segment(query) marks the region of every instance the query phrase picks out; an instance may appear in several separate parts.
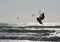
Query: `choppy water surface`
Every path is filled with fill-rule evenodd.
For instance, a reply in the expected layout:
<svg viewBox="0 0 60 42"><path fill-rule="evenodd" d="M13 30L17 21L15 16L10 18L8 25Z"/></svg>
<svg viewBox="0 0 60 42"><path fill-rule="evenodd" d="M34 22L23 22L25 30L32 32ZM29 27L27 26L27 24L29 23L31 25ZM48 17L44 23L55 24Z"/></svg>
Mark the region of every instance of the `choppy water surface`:
<svg viewBox="0 0 60 42"><path fill-rule="evenodd" d="M56 26L58 27L56 28L51 27L53 26L49 27L48 26L44 27L46 26L27 26L21 27L17 27L11 26L13 27L9 26L0 26L0 42L40 42L44 41L42 42L49 41L49 42L56 41L60 41L60 27ZM46 27L47 27L48 27L47 29Z"/></svg>

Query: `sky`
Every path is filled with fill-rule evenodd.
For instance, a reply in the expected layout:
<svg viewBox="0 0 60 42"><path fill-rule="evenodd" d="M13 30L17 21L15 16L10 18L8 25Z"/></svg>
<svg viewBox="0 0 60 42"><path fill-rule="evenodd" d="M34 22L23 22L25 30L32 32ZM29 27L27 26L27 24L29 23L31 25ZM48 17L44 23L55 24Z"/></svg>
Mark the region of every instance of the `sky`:
<svg viewBox="0 0 60 42"><path fill-rule="evenodd" d="M55 22L60 23L60 18L59 20L60 16L60 0L0 0L0 22L2 22L6 23L7 22L8 23L13 22L11 23L16 22L20 22L18 23L22 22L20 23L25 22L37 22L36 19L37 16L36 17L32 17L32 13L33 14L37 15L39 13L39 10L42 10L40 11L45 13L45 20L44 18L43 22ZM17 18L17 17L19 17L18 21Z"/></svg>

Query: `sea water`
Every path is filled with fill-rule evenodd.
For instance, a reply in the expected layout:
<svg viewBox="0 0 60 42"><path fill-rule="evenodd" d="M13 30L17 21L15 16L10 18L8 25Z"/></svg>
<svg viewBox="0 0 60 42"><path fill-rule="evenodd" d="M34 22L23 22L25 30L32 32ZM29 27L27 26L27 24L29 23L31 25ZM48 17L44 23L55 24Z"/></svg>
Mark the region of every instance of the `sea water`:
<svg viewBox="0 0 60 42"><path fill-rule="evenodd" d="M11 25L7 24L9 25L3 24L3 26L1 22L0 27L0 42L59 42L60 40L60 27L56 28L51 27L51 28L47 26L49 28L44 27L47 25L40 27L42 26L36 26L38 25L32 26L33 25L27 26L28 25L24 26L17 26ZM56 26L58 25L53 25Z"/></svg>

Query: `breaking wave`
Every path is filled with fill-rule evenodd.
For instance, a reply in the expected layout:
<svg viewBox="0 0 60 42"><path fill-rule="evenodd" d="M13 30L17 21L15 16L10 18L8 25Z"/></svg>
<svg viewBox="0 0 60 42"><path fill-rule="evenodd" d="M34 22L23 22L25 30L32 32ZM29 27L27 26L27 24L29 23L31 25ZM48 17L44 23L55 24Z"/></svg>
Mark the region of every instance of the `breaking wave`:
<svg viewBox="0 0 60 42"><path fill-rule="evenodd" d="M4 23L0 23L0 39L10 39L23 40L29 40L42 41L58 41L56 40L60 41L59 38L60 40L60 24L56 23L43 23L42 25L38 23L32 23L18 24L14 24Z"/></svg>

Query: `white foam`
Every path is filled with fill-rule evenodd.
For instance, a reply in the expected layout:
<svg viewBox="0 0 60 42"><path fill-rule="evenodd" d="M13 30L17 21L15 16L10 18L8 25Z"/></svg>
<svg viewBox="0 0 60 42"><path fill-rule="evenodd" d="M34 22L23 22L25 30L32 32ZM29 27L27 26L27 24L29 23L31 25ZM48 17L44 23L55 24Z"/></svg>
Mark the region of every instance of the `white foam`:
<svg viewBox="0 0 60 42"><path fill-rule="evenodd" d="M3 26L57 26L59 25L60 27L60 24L58 23L53 23L43 22L43 24L41 24L37 22L28 22L24 23L20 23L22 24L18 23L13 24L13 23L0 23L0 26L2 26L2 25L3 24Z"/></svg>
<svg viewBox="0 0 60 42"><path fill-rule="evenodd" d="M39 22L26 22L28 23L18 24L21 26L56 26L60 25L59 23L49 23L45 22L42 24L37 23Z"/></svg>
<svg viewBox="0 0 60 42"><path fill-rule="evenodd" d="M0 40L0 42L42 42L40 41L36 41L24 40L11 40L7 39L9 40ZM43 42L44 42L44 41L43 40ZM46 40L46 42L47 42L47 41Z"/></svg>

